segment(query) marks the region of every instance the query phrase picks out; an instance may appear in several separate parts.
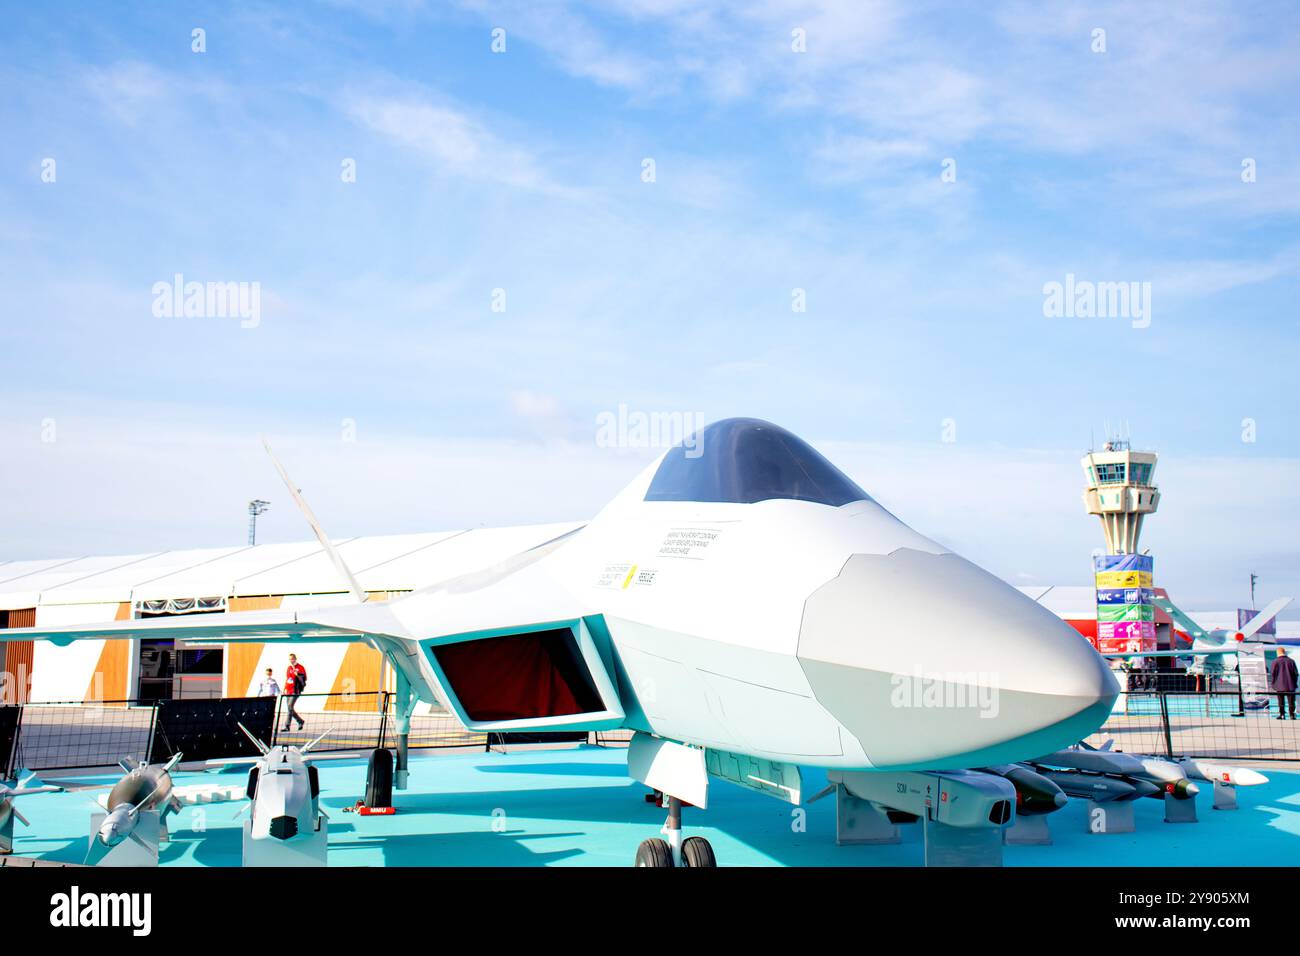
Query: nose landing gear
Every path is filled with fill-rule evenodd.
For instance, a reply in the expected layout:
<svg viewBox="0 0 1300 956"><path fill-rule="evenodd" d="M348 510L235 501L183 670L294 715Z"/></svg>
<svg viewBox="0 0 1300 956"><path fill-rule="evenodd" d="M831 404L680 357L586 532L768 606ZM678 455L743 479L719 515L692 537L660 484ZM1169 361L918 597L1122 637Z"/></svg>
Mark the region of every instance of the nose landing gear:
<svg viewBox="0 0 1300 956"><path fill-rule="evenodd" d="M663 836L642 841L636 852L635 865L639 867L667 868L672 867L714 868L718 865L711 846L705 838L697 836L683 838L681 820L682 803L680 799L667 794L668 800L668 818L662 830Z"/></svg>

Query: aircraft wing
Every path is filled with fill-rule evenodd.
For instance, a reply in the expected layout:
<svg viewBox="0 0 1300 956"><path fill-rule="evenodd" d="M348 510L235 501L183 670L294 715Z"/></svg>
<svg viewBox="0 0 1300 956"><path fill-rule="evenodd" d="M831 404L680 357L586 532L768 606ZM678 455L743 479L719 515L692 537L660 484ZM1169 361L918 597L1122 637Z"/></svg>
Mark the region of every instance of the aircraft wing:
<svg viewBox="0 0 1300 956"><path fill-rule="evenodd" d="M301 641L358 640L370 631L363 625L342 626L323 621L311 612L286 610L187 615L67 626L0 629L0 641L43 640L61 646L84 639L180 639L218 643L248 641L264 642L281 641Z"/></svg>
<svg viewBox="0 0 1300 956"><path fill-rule="evenodd" d="M1274 601L1248 621L1241 631L1245 639L1249 640L1253 635L1264 627L1292 602L1293 598L1285 597Z"/></svg>
<svg viewBox="0 0 1300 956"><path fill-rule="evenodd" d="M399 619L388 602L301 610L276 610L198 614L68 626L0 629L0 641L46 641L64 647L78 640L129 639L182 639L192 644L214 644L248 642L273 643L310 641L331 642L362 642L381 651L397 667L405 673L417 695L424 700L439 700L434 690L426 683L416 660L417 649L408 629Z"/></svg>
<svg viewBox="0 0 1300 956"><path fill-rule="evenodd" d="M1221 648L1215 649L1200 649L1186 648L1174 650L1162 650L1143 652L1117 652L1103 653L1099 656L1108 659L1122 659L1172 657L1203 657L1220 656L1240 653L1243 645L1237 644Z"/></svg>
<svg viewBox="0 0 1300 956"><path fill-rule="evenodd" d="M1158 595L1153 595L1150 602L1159 607L1169 615L1178 629L1184 632L1195 641L1198 638L1203 638L1209 636L1207 632L1189 616L1165 597Z"/></svg>

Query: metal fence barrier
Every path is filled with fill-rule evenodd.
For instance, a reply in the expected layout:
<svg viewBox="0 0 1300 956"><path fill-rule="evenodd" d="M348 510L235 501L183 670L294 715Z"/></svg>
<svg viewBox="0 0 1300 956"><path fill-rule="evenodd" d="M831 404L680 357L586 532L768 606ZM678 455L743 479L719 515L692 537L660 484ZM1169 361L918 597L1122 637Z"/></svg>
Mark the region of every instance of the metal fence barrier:
<svg viewBox="0 0 1300 956"><path fill-rule="evenodd" d="M1130 691L1102 728L1087 740L1098 747L1108 740L1125 752L1235 760L1300 761L1300 721L1278 720L1275 696L1248 707L1235 690L1202 693ZM46 770L112 766L125 756L144 761L151 752L159 724L157 703L132 700L95 702L30 703L17 706L16 730L7 736L8 754L0 750L0 768L10 780L18 769ZM303 723L289 719L289 698L281 697L276 703L272 744L302 745L324 735L314 748L320 752L366 751L396 745L395 695L387 692L301 695L293 704ZM448 713L418 713L411 718L409 745L411 749L490 747L489 735L468 732ZM626 746L632 732L617 730L590 733L587 742L602 746Z"/></svg>
<svg viewBox="0 0 1300 956"><path fill-rule="evenodd" d="M36 770L66 769L114 765L125 756L144 761L149 753L156 720L155 705L132 700L92 702L31 703L18 705L17 731L12 748L3 765L8 778L13 778L19 769Z"/></svg>
<svg viewBox="0 0 1300 956"><path fill-rule="evenodd" d="M132 699L86 703L78 701L22 704L3 708L13 731L0 735L0 769L8 780L19 770L55 770L113 766L126 756L142 762L160 749L155 739L161 731L160 702ZM270 745L304 745L320 737L313 749L317 752L360 752L396 746L395 695L387 691L331 694L304 694L292 700L293 710L301 720L290 719L290 698L281 696L275 704ZM449 712L428 713L424 706L410 720L409 749L468 748L489 749L489 735L467 731ZM632 732L617 730L588 734L587 742L601 746L626 746ZM243 747L245 740L236 739L230 745ZM250 742L245 752L253 753Z"/></svg>
<svg viewBox="0 0 1300 956"><path fill-rule="evenodd" d="M1197 693L1156 691L1140 693L1131 691L1126 695L1123 704L1087 742L1097 745L1112 739L1115 748L1128 752L1234 760L1300 761L1300 720L1278 720L1276 696L1253 702L1245 700L1235 689Z"/></svg>

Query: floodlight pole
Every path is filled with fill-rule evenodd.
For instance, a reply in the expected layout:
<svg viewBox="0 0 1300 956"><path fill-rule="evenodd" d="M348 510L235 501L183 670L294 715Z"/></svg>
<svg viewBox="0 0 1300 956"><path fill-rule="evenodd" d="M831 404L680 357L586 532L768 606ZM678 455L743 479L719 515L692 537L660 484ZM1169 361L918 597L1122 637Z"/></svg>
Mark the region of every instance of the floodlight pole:
<svg viewBox="0 0 1300 956"><path fill-rule="evenodd" d="M255 499L248 502L249 525L248 542L249 546L255 545L256 527L256 522L257 516L265 512L269 507L270 503L264 500Z"/></svg>

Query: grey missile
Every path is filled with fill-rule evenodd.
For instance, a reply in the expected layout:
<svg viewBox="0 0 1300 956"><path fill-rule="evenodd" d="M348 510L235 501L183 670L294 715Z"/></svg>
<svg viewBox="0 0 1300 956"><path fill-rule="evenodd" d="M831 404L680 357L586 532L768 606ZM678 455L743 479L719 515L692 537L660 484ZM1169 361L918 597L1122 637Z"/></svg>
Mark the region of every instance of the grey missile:
<svg viewBox="0 0 1300 956"><path fill-rule="evenodd" d="M1109 774L1116 774L1128 776L1142 776L1147 772L1141 760L1132 755L1114 751L1070 748L1027 761L1031 764Z"/></svg>
<svg viewBox="0 0 1300 956"><path fill-rule="evenodd" d="M173 813L180 809L180 803L172 794L172 783L170 772L181 760L181 753L176 753L163 765L139 763L129 758L122 760L121 765L127 772L113 787L106 800L107 815L90 841L85 861L86 865L95 865L107 855L108 851L130 838L141 842L135 831L140 812L146 810L158 810L164 821L168 813Z"/></svg>
<svg viewBox="0 0 1300 956"><path fill-rule="evenodd" d="M1147 788L1155 792L1155 787L1142 781L1130 781L1111 776L1086 771L1054 769L1036 766L1036 772L1055 784L1070 797L1091 800L1099 803L1104 802L1132 800L1144 795Z"/></svg>
<svg viewBox="0 0 1300 956"><path fill-rule="evenodd" d="M1031 816L1052 813L1068 804L1068 797L1057 784L1028 766L1021 764L1000 764L980 769L983 771L1000 776L1012 783L1016 792L1016 811L1018 815Z"/></svg>
<svg viewBox="0 0 1300 956"><path fill-rule="evenodd" d="M1188 775L1180 765L1164 758L1137 754L1133 755L1141 765L1141 771L1131 776L1150 782L1158 788L1158 792L1146 795L1155 798L1161 798L1166 794L1180 800L1193 799L1199 792L1199 788L1188 779Z"/></svg>

